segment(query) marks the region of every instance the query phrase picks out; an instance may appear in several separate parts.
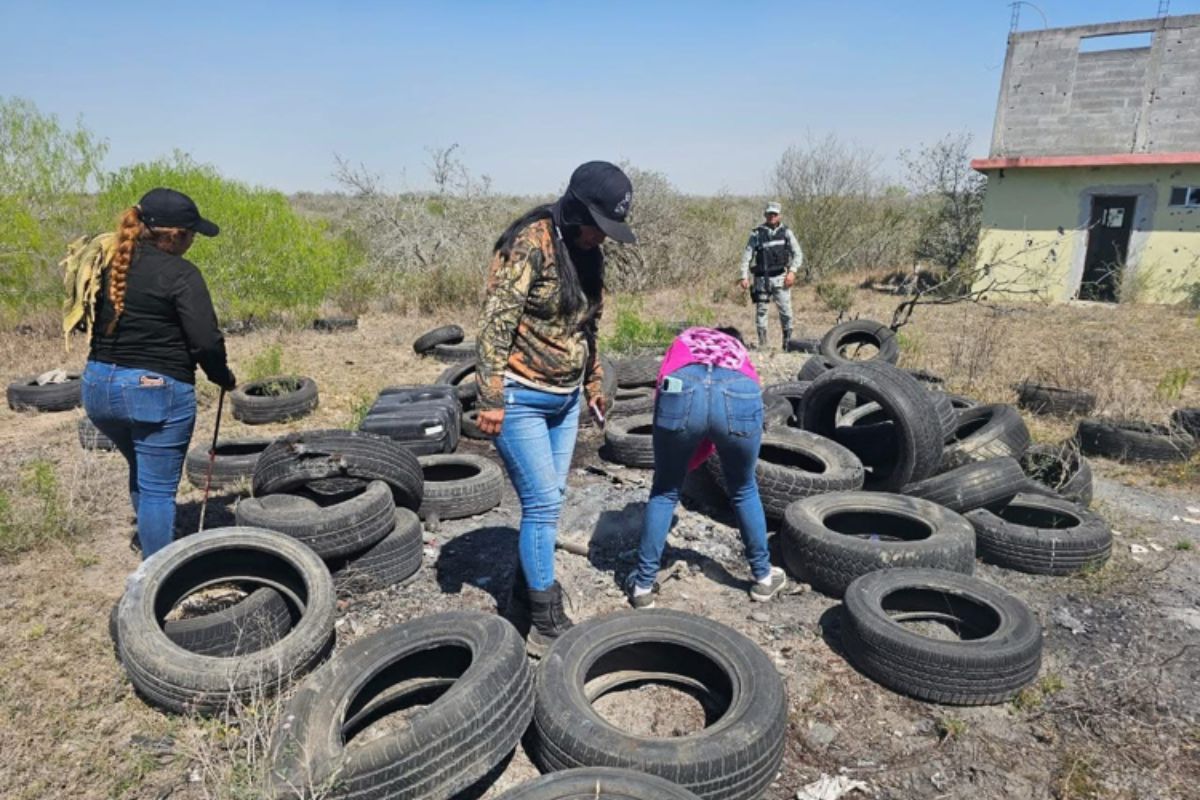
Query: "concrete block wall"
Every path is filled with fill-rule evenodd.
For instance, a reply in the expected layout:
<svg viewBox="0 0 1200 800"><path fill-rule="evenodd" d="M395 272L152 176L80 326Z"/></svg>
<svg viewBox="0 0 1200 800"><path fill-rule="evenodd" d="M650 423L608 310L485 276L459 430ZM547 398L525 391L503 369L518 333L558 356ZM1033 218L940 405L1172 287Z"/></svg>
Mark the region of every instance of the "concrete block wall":
<svg viewBox="0 0 1200 800"><path fill-rule="evenodd" d="M1176 17L1015 33L1010 36L991 146L992 157L1004 157L1200 151L1200 14ZM1080 53L1080 43L1086 37L1152 31L1153 41L1151 47Z"/></svg>

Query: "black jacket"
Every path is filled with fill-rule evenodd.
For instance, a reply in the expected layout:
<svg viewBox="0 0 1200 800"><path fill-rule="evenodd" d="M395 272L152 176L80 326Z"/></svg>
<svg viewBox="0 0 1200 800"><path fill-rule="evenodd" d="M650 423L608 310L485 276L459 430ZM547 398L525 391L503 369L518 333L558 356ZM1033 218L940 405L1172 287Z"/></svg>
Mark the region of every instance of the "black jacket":
<svg viewBox="0 0 1200 800"><path fill-rule="evenodd" d="M184 258L167 253L145 242L140 242L126 275L125 308L111 336L107 331L115 313L108 297L109 270L105 268L97 303L90 358L95 361L157 372L186 383L194 384L196 365L200 366L211 381L221 386L230 387L236 382L228 366L225 344L205 281L197 268Z"/></svg>

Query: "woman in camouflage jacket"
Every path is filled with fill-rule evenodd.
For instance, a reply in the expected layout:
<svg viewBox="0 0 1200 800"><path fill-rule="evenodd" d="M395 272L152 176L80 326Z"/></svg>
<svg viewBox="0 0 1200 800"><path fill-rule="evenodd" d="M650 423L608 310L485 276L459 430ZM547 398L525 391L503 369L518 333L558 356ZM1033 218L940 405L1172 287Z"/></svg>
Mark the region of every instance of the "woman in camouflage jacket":
<svg viewBox="0 0 1200 800"><path fill-rule="evenodd" d="M527 636L528 650L537 657L572 624L562 607L562 591L553 574L556 530L577 432L582 398L600 423L605 412L595 334L602 307L604 260L600 245L609 237L622 242L636 241L625 221L632 195L631 183L621 170L608 162L589 162L575 170L565 194L555 203L536 207L511 224L495 243L477 352L477 376L480 393L478 426L492 435L522 504L519 544L519 566L505 613Z"/></svg>

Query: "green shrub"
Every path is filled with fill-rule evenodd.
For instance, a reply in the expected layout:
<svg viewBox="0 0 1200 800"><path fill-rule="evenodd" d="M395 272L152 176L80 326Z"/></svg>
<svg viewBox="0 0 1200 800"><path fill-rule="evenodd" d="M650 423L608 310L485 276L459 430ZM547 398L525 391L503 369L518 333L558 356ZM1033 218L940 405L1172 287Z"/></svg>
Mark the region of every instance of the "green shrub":
<svg viewBox="0 0 1200 800"><path fill-rule="evenodd" d="M601 338L600 347L601 351L624 353L647 349L661 349L670 344L676 334L671 327L661 322L644 318L641 301L631 298L619 298L615 303L615 323L613 335Z"/></svg>
<svg viewBox="0 0 1200 800"><path fill-rule="evenodd" d="M273 343L264 347L254 355L244 369L245 373L243 380L248 381L257 381L270 377L284 375L290 371L285 364L282 348L278 343Z"/></svg>
<svg viewBox="0 0 1200 800"><path fill-rule="evenodd" d="M854 286L841 285L829 280L824 280L817 283L815 290L817 296L825 305L828 309L841 315L846 313L852 308L854 300Z"/></svg>
<svg viewBox="0 0 1200 800"><path fill-rule="evenodd" d="M82 233L87 203L85 193L99 176L99 166L108 144L96 138L78 122L72 130L62 126L55 115L41 113L33 102L19 98L0 98L0 322L12 322L34 309L57 307L62 293L61 274L57 268L68 242Z"/></svg>
<svg viewBox="0 0 1200 800"><path fill-rule="evenodd" d="M9 492L0 487L0 561L10 561L20 554L52 541L69 541L79 533L79 521L72 513L52 463L45 460L34 460L24 465L17 485Z"/></svg>
<svg viewBox="0 0 1200 800"><path fill-rule="evenodd" d="M1185 368L1177 368L1169 371L1158 383L1155 390L1155 397L1163 401L1174 402L1179 399L1191 377L1191 371Z"/></svg>
<svg viewBox="0 0 1200 800"><path fill-rule="evenodd" d="M203 215L221 226L221 234L214 238L198 237L188 255L204 273L219 314L226 319L277 319L286 314L311 315L352 273L361 256L346 238L330 236L324 223L297 215L283 193L223 178L215 167L195 162L185 154L177 152L171 158L129 166L104 178L93 216L95 229L111 229L122 210L137 201L147 190L161 186L184 192L195 200Z"/></svg>

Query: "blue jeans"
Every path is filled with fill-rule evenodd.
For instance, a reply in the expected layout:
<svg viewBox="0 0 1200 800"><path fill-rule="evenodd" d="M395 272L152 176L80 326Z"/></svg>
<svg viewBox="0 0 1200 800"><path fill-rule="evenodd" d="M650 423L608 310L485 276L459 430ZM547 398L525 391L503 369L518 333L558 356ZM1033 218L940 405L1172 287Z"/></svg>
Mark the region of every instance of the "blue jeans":
<svg viewBox="0 0 1200 800"><path fill-rule="evenodd" d="M88 416L99 431L113 441L129 465L129 492L136 519L143 559L171 543L174 537L175 499L196 416L195 386L150 371L88 361L82 379L82 401ZM151 385L141 383L144 375Z"/></svg>
<svg viewBox="0 0 1200 800"><path fill-rule="evenodd" d="M505 412L501 430L494 440L521 503L522 511L519 535L519 556L529 590L547 590L554 582L554 558L556 533L571 460L576 441L581 403L579 389L565 395L536 390L507 379L504 384Z"/></svg>
<svg viewBox="0 0 1200 800"><path fill-rule="evenodd" d="M755 579L765 578L770 572L765 516L754 474L762 437L763 411L761 391L756 381L737 371L703 364L690 364L671 373L683 383L679 393L659 392L655 407L653 438L655 474L645 516L635 583L644 589L652 586L660 566L662 554L690 460L699 443L706 438L714 442L744 544L746 555Z"/></svg>

